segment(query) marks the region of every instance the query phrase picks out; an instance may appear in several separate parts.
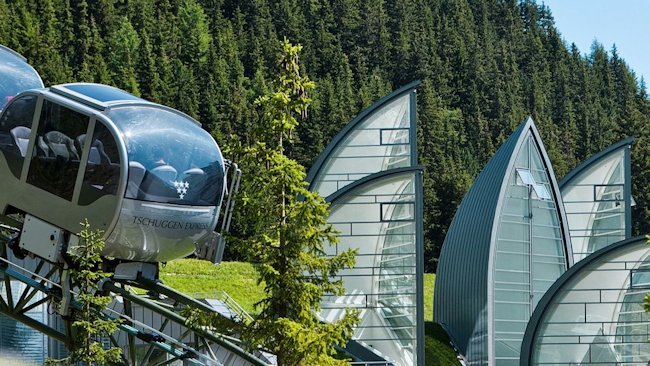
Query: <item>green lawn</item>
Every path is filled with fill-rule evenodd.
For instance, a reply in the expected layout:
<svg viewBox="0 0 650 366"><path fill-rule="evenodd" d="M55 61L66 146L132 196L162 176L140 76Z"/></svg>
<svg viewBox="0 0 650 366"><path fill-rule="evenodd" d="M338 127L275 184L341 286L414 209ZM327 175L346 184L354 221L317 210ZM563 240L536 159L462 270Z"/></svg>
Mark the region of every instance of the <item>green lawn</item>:
<svg viewBox="0 0 650 366"><path fill-rule="evenodd" d="M439 366L460 365L456 357L456 353L450 345L447 334L438 324L433 322L433 299L435 279L435 274L430 274L425 274L424 293L425 343L425 366Z"/></svg>
<svg viewBox="0 0 650 366"><path fill-rule="evenodd" d="M181 292L191 295L197 295L214 293L221 290L226 292L248 313L255 314L254 303L260 300L263 296L263 287L257 284L257 276L252 264L239 262L224 262L218 265L214 265L206 261L194 259L182 259L169 262L160 272L160 277L165 284Z"/></svg>
<svg viewBox="0 0 650 366"><path fill-rule="evenodd" d="M425 322L429 322L433 321L433 299L435 278L435 274L425 273L424 278L424 318Z"/></svg>
<svg viewBox="0 0 650 366"><path fill-rule="evenodd" d="M164 283L186 294L195 295L214 293L221 290L226 292L248 312L252 314L256 313L253 304L263 297L263 287L257 284L257 275L252 265L248 263L236 262L224 262L218 265L214 265L206 261L191 259L183 259L170 262L162 269L160 276ZM427 366L446 366L458 364L454 351L449 345L447 336L440 326L432 322L433 318L433 299L435 274L425 274L424 294L425 342L425 357Z"/></svg>

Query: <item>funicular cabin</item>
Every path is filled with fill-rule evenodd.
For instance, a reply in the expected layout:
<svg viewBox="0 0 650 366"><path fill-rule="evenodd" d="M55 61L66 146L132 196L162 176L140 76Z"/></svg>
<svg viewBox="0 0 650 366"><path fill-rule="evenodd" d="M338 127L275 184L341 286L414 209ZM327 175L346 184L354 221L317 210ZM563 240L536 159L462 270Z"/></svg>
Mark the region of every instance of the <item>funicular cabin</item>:
<svg viewBox="0 0 650 366"><path fill-rule="evenodd" d="M49 260L55 261L57 253L47 248L37 248L39 244L28 243L33 233L54 232L64 237L63 243L67 242L69 233L78 233L82 219L87 218L93 227L105 231L105 256L123 260L153 262L163 262L193 253L196 244L208 239L216 225L225 185L224 160L216 142L194 119L176 110L141 99L121 90L106 85L77 83L28 90L10 98L0 117L0 170L4 177L0 191L0 211L5 216L18 213L25 216L20 246Z"/></svg>

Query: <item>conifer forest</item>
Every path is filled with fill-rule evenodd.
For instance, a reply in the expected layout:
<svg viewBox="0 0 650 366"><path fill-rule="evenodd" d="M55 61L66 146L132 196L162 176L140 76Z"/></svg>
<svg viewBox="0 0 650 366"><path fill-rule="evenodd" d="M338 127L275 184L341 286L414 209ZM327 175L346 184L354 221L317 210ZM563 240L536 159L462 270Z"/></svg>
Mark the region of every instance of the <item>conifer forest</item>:
<svg viewBox="0 0 650 366"><path fill-rule="evenodd" d="M419 161L425 170L425 255L427 272L434 272L446 231L463 196L480 170L517 125L531 115L538 125L558 179L590 155L625 137L635 135L632 156L635 235L647 233L650 223L650 104L643 79L638 79L614 47L607 49L595 41L587 55L559 33L549 8L532 0L249 0L0 0L0 42L24 55L41 75L46 86L70 82L97 82L115 86L152 101L174 107L198 119L215 138L228 157L229 146L249 144L260 117L254 99L268 91L277 69L277 58L284 38L303 46L301 61L305 73L316 83L306 120L298 126L297 142L288 154L308 168L337 132L360 111L393 90L413 80L422 80L417 100ZM230 249L227 256L237 260L238 251Z"/></svg>

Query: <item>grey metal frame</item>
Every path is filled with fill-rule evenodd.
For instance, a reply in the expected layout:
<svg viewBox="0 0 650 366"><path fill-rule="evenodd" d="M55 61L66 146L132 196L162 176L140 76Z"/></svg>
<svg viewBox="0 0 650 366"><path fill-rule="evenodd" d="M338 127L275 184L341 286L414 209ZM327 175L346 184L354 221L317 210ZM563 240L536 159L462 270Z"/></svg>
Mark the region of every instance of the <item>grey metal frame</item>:
<svg viewBox="0 0 650 366"><path fill-rule="evenodd" d="M632 237L632 211L631 206L632 194L631 190L632 186L631 169L631 148L629 145L625 150L625 164L627 169L625 169L625 188L624 195L626 210L626 215L625 219L626 223L626 238Z"/></svg>
<svg viewBox="0 0 650 366"><path fill-rule="evenodd" d="M121 296L124 304L122 311L116 311L107 306L102 313L108 318L122 320L115 334L108 335L106 341L113 347L119 347L123 349L122 359L129 365L167 364L164 358L169 357L169 361L184 360L187 364L200 366L219 365L220 361L215 354L230 353L226 360L237 364L263 366L268 364L260 358L261 354L257 352L246 352L239 340L225 334L219 334L213 330L188 324L187 319L181 315L181 309L187 306L191 306L213 314L214 309L207 305L154 281L144 280L133 282L127 282L129 286L140 288L142 293L146 292L162 294L172 300L165 303L161 298L153 298L147 295L138 295L125 288L125 283L111 281L107 279L100 284L100 291L106 291L112 297ZM62 318L52 314L58 320L42 322L31 317L29 312L40 307L48 314L47 307L61 303L66 294L61 282L67 269L38 258L20 261L6 252L8 238L2 235L0 239L0 279L5 283L0 292L0 313L24 324L69 347L75 335L70 326L73 318ZM159 327L137 321L133 315L134 304L148 310L152 316L160 317L162 321ZM146 354L140 354L135 351L137 345L146 348ZM21 291L12 291L20 282L26 287ZM78 309L80 305L73 301L70 307ZM161 352L157 357L153 355L154 348ZM180 329L182 330L182 336L175 335ZM127 341L120 341L121 337L125 337Z"/></svg>

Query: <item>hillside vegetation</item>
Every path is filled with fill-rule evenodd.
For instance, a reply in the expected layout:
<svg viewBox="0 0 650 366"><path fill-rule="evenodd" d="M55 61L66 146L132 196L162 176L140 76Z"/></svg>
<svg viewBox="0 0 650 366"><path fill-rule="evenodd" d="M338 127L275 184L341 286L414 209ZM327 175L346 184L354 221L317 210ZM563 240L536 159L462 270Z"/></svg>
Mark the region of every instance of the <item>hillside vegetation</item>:
<svg viewBox="0 0 650 366"><path fill-rule="evenodd" d="M259 114L252 102L265 90L276 71L277 54L283 37L304 46L302 61L305 71L316 83L313 106L298 131L300 141L290 154L308 167L336 133L361 110L380 97L414 79L422 80L418 101L420 163L425 167L425 228L427 270L434 272L441 245L455 210L471 182L501 143L528 114L535 117L559 178L595 151L631 134L638 138L633 151L636 231L646 232L650 221L648 179L648 122L650 106L643 81L638 80L614 48L607 50L595 42L588 55L582 55L574 44L568 45L561 38L548 8L529 0L375 0L251 0L132 0L128 1L0 0L0 42L27 56L48 85L74 81L100 82L115 85L145 98L175 107L199 119L214 135L226 153L234 143L248 143ZM229 251L228 258L240 258L237 252Z"/></svg>
<svg viewBox="0 0 650 366"><path fill-rule="evenodd" d="M194 259L179 259L167 263L160 271L160 277L163 282L181 292L199 297L204 296L209 296L219 291L224 291L240 304L244 310L251 314L257 314L254 303L263 297L263 285L257 285L257 274L252 264L243 262L223 262L218 265L214 265L207 261ZM425 308L425 321L433 321L433 299L435 274L425 274Z"/></svg>
<svg viewBox="0 0 650 366"><path fill-rule="evenodd" d="M236 301L244 310L253 315L257 313L253 305L263 297L262 285L257 285L257 276L254 268L250 263L236 262L223 262L217 266L206 261L193 259L180 259L168 263L165 267L161 268L160 276L164 283L180 291L192 296L208 298L212 296L217 296L219 291L224 291ZM454 351L450 346L446 335L440 327L432 322L433 316L433 299L435 274L425 274L425 315L425 358L427 366L448 366L454 363L456 359Z"/></svg>
<svg viewBox="0 0 650 366"><path fill-rule="evenodd" d="M169 262L166 266L161 268L160 277L165 284L177 290L198 298L211 298L218 297L218 291L224 291L230 296L249 314L256 314L254 304L263 298L263 286L257 284L257 273L251 264L240 262L223 262L217 266L207 261L194 259L181 259Z"/></svg>

